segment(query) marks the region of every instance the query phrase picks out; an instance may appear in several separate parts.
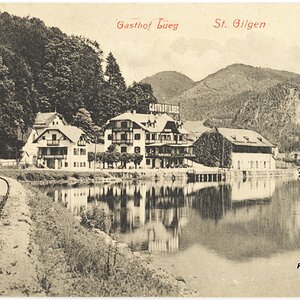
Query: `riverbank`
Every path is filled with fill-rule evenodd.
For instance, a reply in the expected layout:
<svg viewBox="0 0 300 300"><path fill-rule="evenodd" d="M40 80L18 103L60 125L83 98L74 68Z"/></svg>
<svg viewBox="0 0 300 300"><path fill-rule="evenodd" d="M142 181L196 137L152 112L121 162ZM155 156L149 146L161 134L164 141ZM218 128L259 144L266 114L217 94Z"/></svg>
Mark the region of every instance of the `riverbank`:
<svg viewBox="0 0 300 300"><path fill-rule="evenodd" d="M10 241L11 237L22 239L23 234L26 238L23 243L23 251L25 256L30 255L30 262L24 258L30 265L20 270L16 269L17 276L12 282L6 274L8 284L4 285L0 277L1 294L20 296L24 295L71 296L196 296L183 282L177 280L171 275L151 265L150 261L132 252L126 245L117 243L104 233L97 230L92 231L82 227L70 212L44 195L36 188L26 185L26 191L17 181L10 179L14 186L13 190L17 189L18 198L10 197L7 204L16 207L20 201L24 204L17 209L26 221L21 221L22 227L26 227L26 235L20 230L20 233L6 234L6 254L4 258L1 250L2 260L7 263L7 269L11 263L9 249L14 252L14 243ZM31 284L25 285L24 291L19 288L13 288L20 283L30 279L34 280ZM13 216L11 210L5 214L14 225L14 219L21 220L19 216ZM1 227L5 227L2 216ZM22 270L27 270L25 274Z"/></svg>
<svg viewBox="0 0 300 300"><path fill-rule="evenodd" d="M83 171L79 172L67 171L55 170L33 169L0 169L0 175L7 177L12 178L21 182L31 182L49 183L53 182L58 183L87 183L94 182L98 183L115 182L121 180L106 172L102 170L94 172L92 171Z"/></svg>

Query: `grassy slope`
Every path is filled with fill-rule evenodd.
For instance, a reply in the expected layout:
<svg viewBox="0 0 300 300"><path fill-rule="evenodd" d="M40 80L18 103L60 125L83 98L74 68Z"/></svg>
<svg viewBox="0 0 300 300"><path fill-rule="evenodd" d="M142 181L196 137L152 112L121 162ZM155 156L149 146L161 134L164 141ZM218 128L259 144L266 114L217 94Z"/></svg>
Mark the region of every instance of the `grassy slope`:
<svg viewBox="0 0 300 300"><path fill-rule="evenodd" d="M64 208L50 199L34 188L28 187L31 207L34 224L33 238L39 249L38 257L43 268L40 272L41 284L49 296L174 296L181 295L179 286L167 278L164 272L160 274L144 261L134 255L129 251L114 245L109 246L104 237L88 230L80 225L78 221Z"/></svg>

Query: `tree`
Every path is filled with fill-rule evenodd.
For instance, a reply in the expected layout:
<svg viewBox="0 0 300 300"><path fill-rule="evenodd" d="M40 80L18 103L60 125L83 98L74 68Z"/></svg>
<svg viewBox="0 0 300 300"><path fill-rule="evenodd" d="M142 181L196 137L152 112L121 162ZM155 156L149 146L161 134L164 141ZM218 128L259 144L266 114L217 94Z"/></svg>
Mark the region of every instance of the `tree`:
<svg viewBox="0 0 300 300"><path fill-rule="evenodd" d="M132 157L131 154L130 154L126 152L122 153L120 155L120 162L122 163L122 167L125 168L126 168L127 163L131 162L132 161Z"/></svg>
<svg viewBox="0 0 300 300"><path fill-rule="evenodd" d="M106 67L105 76L107 76L108 79L107 80L110 86L114 88L119 91L124 91L126 90L126 86L125 81L121 73L120 68L116 60L111 52L110 52L107 57L106 62L107 63Z"/></svg>
<svg viewBox="0 0 300 300"><path fill-rule="evenodd" d="M132 155L131 153L131 161L134 163L135 167L136 169L137 167L141 162L143 159L143 155L137 153L133 153Z"/></svg>
<svg viewBox="0 0 300 300"><path fill-rule="evenodd" d="M108 165L108 167L113 167L114 163L116 168L117 164L120 160L120 156L121 154L117 151L116 150L116 145L112 144L108 147L107 151L104 152L102 159L103 163L107 163Z"/></svg>
<svg viewBox="0 0 300 300"><path fill-rule="evenodd" d="M96 155L96 162L99 163L103 163L103 169L105 166L104 158L105 156L105 152L98 152Z"/></svg>
<svg viewBox="0 0 300 300"><path fill-rule="evenodd" d="M9 71L8 69L1 59L0 62L0 100L1 98L0 107L0 156L4 158L19 158L19 151L22 145L22 142L20 138L20 131L24 133L23 109L21 105L15 100L15 86L9 75Z"/></svg>
<svg viewBox="0 0 300 300"><path fill-rule="evenodd" d="M88 156L89 168L91 168L91 162L95 161L95 156L94 152L88 152Z"/></svg>
<svg viewBox="0 0 300 300"><path fill-rule="evenodd" d="M153 93L153 90L150 84L144 83L140 83L134 82L127 90L127 97L128 101L127 106L130 109L135 109L137 112L142 113L149 113L149 104L152 103L157 103L157 99L155 97Z"/></svg>
<svg viewBox="0 0 300 300"><path fill-rule="evenodd" d="M93 141L96 142L96 138L95 137L100 131L100 127L96 126L92 120L90 112L84 108L80 108L76 114L76 115L73 116L72 124L78 127L84 131L91 140L95 140Z"/></svg>

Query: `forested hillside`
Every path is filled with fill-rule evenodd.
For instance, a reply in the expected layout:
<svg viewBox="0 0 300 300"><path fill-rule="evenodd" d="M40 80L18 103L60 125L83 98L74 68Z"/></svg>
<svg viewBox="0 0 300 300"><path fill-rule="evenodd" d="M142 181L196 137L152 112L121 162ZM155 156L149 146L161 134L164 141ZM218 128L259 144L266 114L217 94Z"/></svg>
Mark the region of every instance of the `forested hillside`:
<svg viewBox="0 0 300 300"><path fill-rule="evenodd" d="M299 81L291 80L292 81L277 84L277 85L268 89L265 93L251 92L247 92L238 97L244 104L237 113L232 122L232 126L242 128L253 129L257 131L274 143L278 145L281 151L300 151L300 83Z"/></svg>
<svg viewBox="0 0 300 300"><path fill-rule="evenodd" d="M38 111L44 112L56 110L64 116L68 122L72 123L73 118L81 107L91 114L92 120L91 128L95 125L101 126L110 118L128 109L136 109L141 112L148 111L148 102L156 102L150 84L134 83L127 88L118 64L111 53L104 59L100 45L96 42L83 37L69 36L61 32L58 28L48 27L40 20L36 18L21 18L4 13L0 13L0 157L5 158L14 157L22 145L24 137L32 124L35 116Z"/></svg>
<svg viewBox="0 0 300 300"><path fill-rule="evenodd" d="M300 74L264 68L260 68L241 64L233 64L215 73L208 76L201 81L197 82L195 86L184 92L179 96L174 97L169 100L175 103L180 102L181 106L182 116L185 120L193 121L211 119L219 119L228 123L227 120L233 118L239 108L244 104L238 96L249 91L263 93L269 88L281 82L297 78L300 78Z"/></svg>

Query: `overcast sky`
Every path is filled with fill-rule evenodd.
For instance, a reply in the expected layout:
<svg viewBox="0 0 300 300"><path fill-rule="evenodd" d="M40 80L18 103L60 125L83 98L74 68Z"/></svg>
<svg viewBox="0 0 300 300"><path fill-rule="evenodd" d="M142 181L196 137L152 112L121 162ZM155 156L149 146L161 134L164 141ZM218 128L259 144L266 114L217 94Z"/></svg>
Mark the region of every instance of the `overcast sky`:
<svg viewBox="0 0 300 300"><path fill-rule="evenodd" d="M300 4L100 4L10 4L6 3L0 5L0 9L15 15L37 17L43 20L47 26L59 27L62 31L68 34L82 35L99 42L105 56L111 51L116 58L127 83L137 81L161 71L179 71L197 81L232 63L242 63L260 67L267 67L300 73ZM266 27L249 30L242 28L234 28L231 23L236 19L247 20L255 22L266 22ZM117 21L132 23L139 21L148 24L152 21L151 30L135 29L117 29ZM164 18L170 23L179 24L177 30L157 30L156 25L159 18ZM216 18L225 20L227 28L214 28Z"/></svg>

